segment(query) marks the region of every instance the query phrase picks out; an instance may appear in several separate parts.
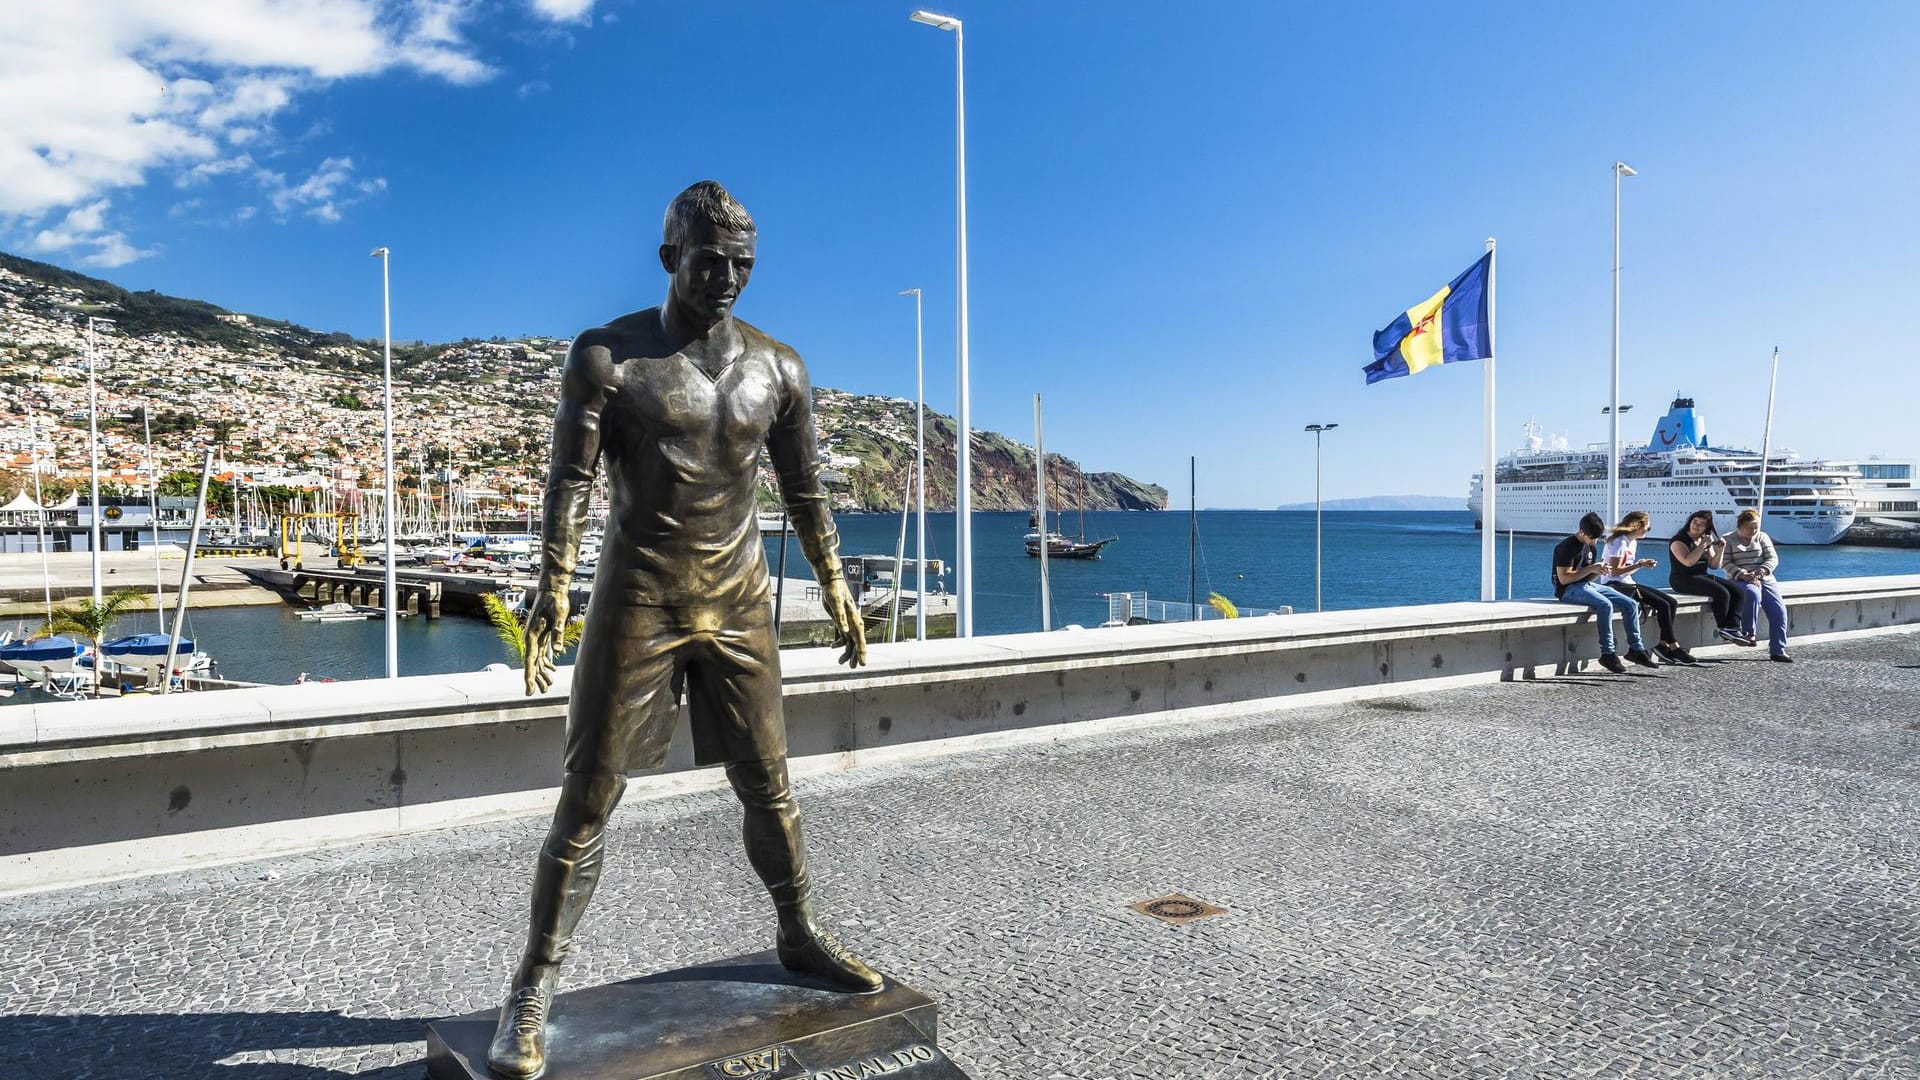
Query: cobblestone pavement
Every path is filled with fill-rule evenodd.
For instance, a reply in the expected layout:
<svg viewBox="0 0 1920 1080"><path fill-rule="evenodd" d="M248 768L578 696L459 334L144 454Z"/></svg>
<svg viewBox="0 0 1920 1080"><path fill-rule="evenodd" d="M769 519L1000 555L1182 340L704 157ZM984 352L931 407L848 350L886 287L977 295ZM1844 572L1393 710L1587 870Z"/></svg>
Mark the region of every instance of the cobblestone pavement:
<svg viewBox="0 0 1920 1080"><path fill-rule="evenodd" d="M823 909L851 946L942 1001L943 1044L976 1078L1190 1078L1292 1076L1920 1076L1920 634L1802 647L1791 668L1747 651L1700 669L1512 684L1294 710L855 771L801 782ZM524 886L545 822L520 819L233 867L0 901L0 1076L297 1080L420 1077L424 1021L494 1004L523 933ZM606 877L566 975L574 987L769 947L770 911L740 853L732 796L717 791L633 804L617 815ZM1177 927L1128 911L1127 904L1175 890L1224 906L1228 914Z"/></svg>

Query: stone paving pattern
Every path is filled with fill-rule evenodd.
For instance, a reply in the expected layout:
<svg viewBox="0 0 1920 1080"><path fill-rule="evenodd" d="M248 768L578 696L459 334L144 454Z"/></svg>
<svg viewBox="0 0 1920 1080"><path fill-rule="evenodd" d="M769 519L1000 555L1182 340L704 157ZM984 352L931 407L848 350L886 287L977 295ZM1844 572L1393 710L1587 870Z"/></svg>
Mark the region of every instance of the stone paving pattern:
<svg viewBox="0 0 1920 1080"><path fill-rule="evenodd" d="M943 1045L977 1079L1483 1076L1920 1077L1920 633L1800 647L1791 668L1744 649L1700 668L1639 676L1581 676L1282 711L852 771L800 783L823 910L858 952L942 1001ZM281 1080L420 1077L425 1021L494 1005L523 934L524 887L545 821L524 819L361 844L347 849L0 901L0 1076ZM567 985L589 985L771 946L769 909L741 854L732 796L719 790L633 804L617 814L606 877L568 969ZM1224 906L1229 914L1175 927L1128 910L1128 903L1177 891Z"/></svg>

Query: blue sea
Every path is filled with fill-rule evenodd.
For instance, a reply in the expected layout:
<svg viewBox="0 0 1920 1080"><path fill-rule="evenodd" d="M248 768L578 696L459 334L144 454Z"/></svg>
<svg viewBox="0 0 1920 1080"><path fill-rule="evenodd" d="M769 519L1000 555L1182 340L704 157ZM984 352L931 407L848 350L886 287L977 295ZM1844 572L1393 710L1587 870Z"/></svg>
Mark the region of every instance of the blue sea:
<svg viewBox="0 0 1920 1080"><path fill-rule="evenodd" d="M1330 610L1478 599L1479 536L1468 511L1398 513L1332 512L1324 515L1324 607ZM286 606L194 610L190 630L230 679L290 683L299 672L339 679L378 677L383 671L383 634L380 622L301 623ZM1216 591L1242 608L1314 610L1314 515L1309 511L1200 511L1193 568L1200 602ZM1185 511L1089 513L1084 518L1088 538L1118 537L1097 561L1049 561L1054 624L1097 625L1107 617L1103 592L1145 592L1155 599L1188 600L1190 520ZM1037 561L1024 553L1025 512L975 514L975 632L982 635L1038 630L1040 618ZM439 620L405 619L399 627L402 674L470 671L507 658L489 628L477 619L452 617ZM1801 579L1920 573L1920 550L1837 546L1783 548L1782 578ZM843 553L892 555L901 524L898 515L842 515L838 519ZM1512 543L1512 596L1550 595L1548 566L1554 538L1517 537ZM954 516L928 514L928 555L951 562L954 546ZM1498 540L1498 594L1508 596L1509 547L1505 536ZM796 542L789 541L788 576L810 577ZM1079 515L1069 512L1055 526L1072 536L1081 532ZM1665 584L1664 567L1639 575L1648 583ZM128 616L123 632L150 629L138 616ZM778 539L767 539L770 567L778 558ZM906 552L911 558L913 539L910 524ZM1655 544L1647 554L1665 559Z"/></svg>

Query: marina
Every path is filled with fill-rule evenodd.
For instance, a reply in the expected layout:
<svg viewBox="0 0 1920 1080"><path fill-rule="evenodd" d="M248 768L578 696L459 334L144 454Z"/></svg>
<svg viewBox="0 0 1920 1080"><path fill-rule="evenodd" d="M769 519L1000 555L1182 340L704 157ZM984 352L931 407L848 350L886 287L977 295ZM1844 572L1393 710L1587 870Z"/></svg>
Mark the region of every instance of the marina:
<svg viewBox="0 0 1920 1080"><path fill-rule="evenodd" d="M1207 601L1218 592L1246 618L1268 611L1312 609L1312 512L1205 510L1199 512L1198 595L1190 608L1187 551L1190 523L1185 513L1088 512L1088 529L1125 538L1096 560L1057 562L1050 575L1054 625L1093 628L1112 621L1121 606L1150 622L1222 617ZM345 680L380 676L383 621L362 615L338 621L302 620L307 597L295 604L247 576L279 573L274 558L201 558L196 562L187 633L199 650L218 658L222 677L239 682L292 683L298 675ZM1339 610L1472 599L1477 595L1478 528L1468 511L1392 513L1329 511L1324 522L1325 608ZM397 627L403 674L468 672L508 659L477 608L479 592L506 587L516 576L448 573L434 576L465 590L442 618L402 617ZM978 628L982 633L1022 633L1040 627L1035 560L1022 549L1029 515L1018 512L976 513ZM1837 544L1786 549L1782 577L1797 580L1920 573L1920 549ZM860 595L871 641L886 641L892 600L886 584L899 524L893 516L851 514L836 518L845 550L872 552L873 583ZM1516 534L1497 543L1499 595L1525 597L1548 593L1547 568L1555 538ZM823 645L830 638L814 580L790 574L804 564L789 538L789 578L782 589L783 645ZM38 555L0 555L0 591L16 637L37 628L45 606ZM87 594L86 553L50 555L56 599ZM951 573L930 565L928 600L934 636L951 636ZM152 580L152 559L146 552L105 553L108 582ZM930 549L936 554L951 545L953 514L929 513ZM147 608L122 616L119 634L158 629L157 615ZM910 599L902 611L900 638L914 633ZM766 537L769 568L778 566L779 537ZM178 555L163 560L171 579L179 574ZM358 572L371 583L382 575L378 567ZM904 575L909 599L914 576L910 559ZM575 597L584 604L587 583L582 580Z"/></svg>

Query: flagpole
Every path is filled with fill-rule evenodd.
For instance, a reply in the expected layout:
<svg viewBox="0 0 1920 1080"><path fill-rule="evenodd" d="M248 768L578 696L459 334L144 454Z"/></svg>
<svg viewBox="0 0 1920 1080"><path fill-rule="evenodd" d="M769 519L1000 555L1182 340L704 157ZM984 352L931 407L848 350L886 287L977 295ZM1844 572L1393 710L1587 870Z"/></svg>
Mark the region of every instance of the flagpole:
<svg viewBox="0 0 1920 1080"><path fill-rule="evenodd" d="M1495 545L1497 480L1495 432L1496 422L1496 320L1495 316L1496 240L1491 237L1486 240L1488 259L1487 285L1488 339L1489 347L1483 373L1483 455L1481 553L1481 600L1495 600L1496 552Z"/></svg>

